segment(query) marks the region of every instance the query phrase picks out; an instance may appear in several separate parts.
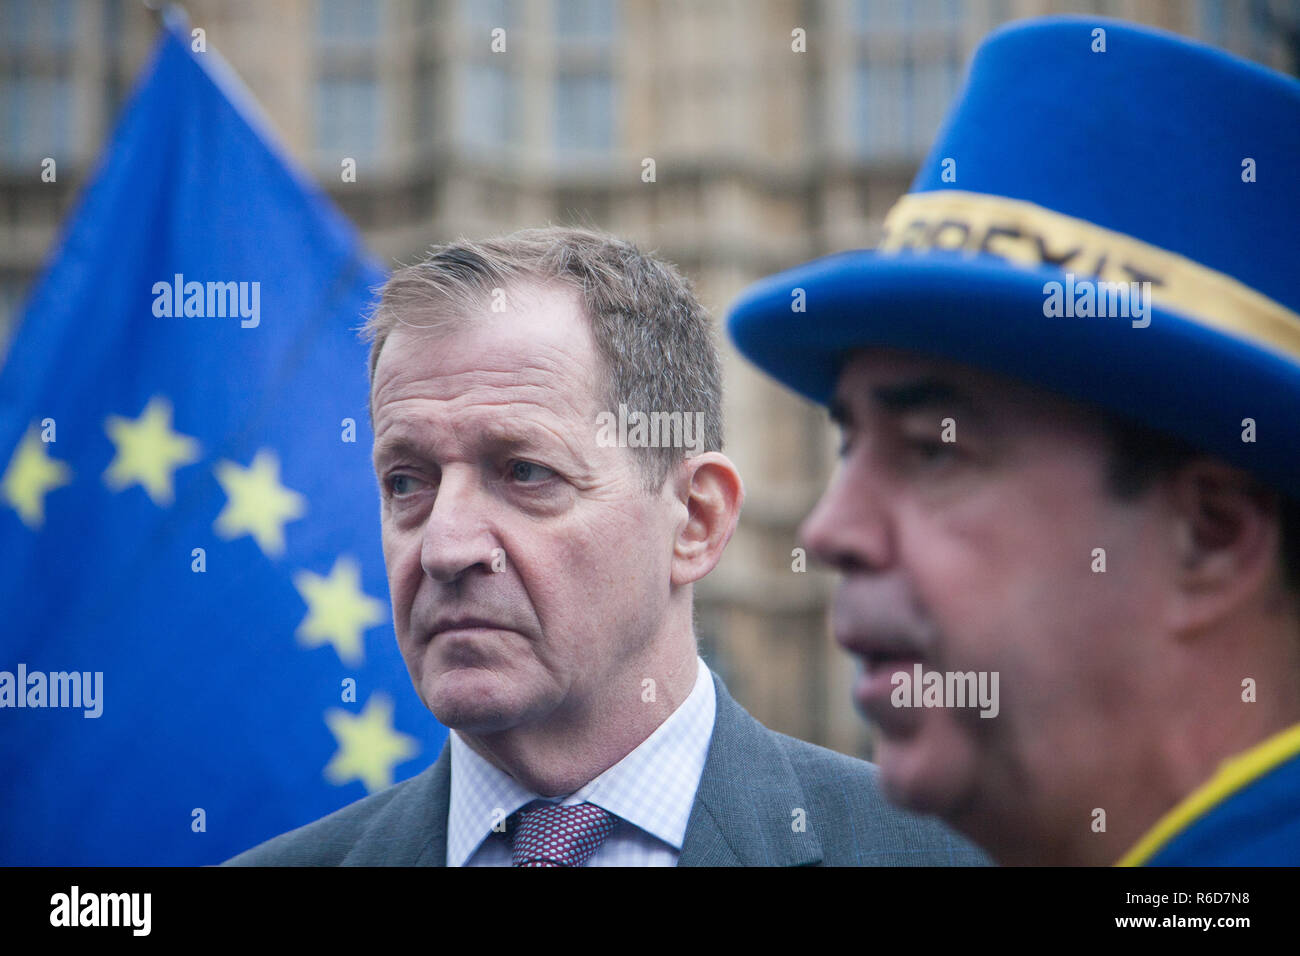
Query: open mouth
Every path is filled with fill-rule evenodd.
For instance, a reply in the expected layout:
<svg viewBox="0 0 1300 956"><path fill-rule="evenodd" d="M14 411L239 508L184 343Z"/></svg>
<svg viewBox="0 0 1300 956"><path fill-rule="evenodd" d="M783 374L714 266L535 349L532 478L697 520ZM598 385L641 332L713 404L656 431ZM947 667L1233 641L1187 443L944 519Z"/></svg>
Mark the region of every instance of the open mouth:
<svg viewBox="0 0 1300 956"><path fill-rule="evenodd" d="M897 651L875 651L864 653L859 655L864 665L864 669L870 672L875 673L886 670L910 669L915 663L923 663L924 659L919 652L907 650Z"/></svg>
<svg viewBox="0 0 1300 956"><path fill-rule="evenodd" d="M906 735L915 731L921 716L918 711L896 706L893 699L900 681L911 681L915 676L915 669L924 667L924 658L916 649L894 648L855 652L863 668L853 690L853 696L859 710L885 734L891 736Z"/></svg>

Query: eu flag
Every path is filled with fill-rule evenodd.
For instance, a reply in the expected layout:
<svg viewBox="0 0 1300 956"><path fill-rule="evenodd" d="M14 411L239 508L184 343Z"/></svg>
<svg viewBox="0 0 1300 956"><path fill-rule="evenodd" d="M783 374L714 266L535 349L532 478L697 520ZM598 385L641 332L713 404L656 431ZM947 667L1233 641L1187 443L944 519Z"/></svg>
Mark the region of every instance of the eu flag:
<svg viewBox="0 0 1300 956"><path fill-rule="evenodd" d="M125 865L213 863L418 772L434 760L446 734L412 692L393 634L380 542L377 485L371 469L365 348L355 331L384 275L364 252L355 231L275 146L250 99L215 52L193 50L187 23L169 14L147 71L23 312L0 382L0 864Z"/></svg>

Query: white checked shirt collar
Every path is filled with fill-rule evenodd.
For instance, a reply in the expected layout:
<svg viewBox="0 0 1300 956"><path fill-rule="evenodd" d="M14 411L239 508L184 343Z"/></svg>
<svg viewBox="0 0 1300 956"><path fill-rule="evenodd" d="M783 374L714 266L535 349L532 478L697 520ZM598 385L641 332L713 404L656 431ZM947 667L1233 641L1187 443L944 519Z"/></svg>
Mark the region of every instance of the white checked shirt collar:
<svg viewBox="0 0 1300 956"><path fill-rule="evenodd" d="M716 694L709 668L698 658L697 681L687 698L650 736L624 758L576 792L556 802L566 805L592 802L680 852L709 747L716 714ZM447 866L465 866L492 831L492 826L534 800L545 800L478 755L453 730L451 737L451 786L448 823Z"/></svg>

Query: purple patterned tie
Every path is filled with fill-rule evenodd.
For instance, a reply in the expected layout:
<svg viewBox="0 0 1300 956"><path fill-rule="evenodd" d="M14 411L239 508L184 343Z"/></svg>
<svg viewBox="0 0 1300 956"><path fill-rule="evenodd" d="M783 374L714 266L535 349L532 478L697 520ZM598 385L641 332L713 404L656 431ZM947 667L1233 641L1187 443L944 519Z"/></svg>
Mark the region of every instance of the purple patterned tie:
<svg viewBox="0 0 1300 956"><path fill-rule="evenodd" d="M517 867L582 867L619 822L617 817L590 802L569 806L547 804L521 814L513 833L512 866Z"/></svg>

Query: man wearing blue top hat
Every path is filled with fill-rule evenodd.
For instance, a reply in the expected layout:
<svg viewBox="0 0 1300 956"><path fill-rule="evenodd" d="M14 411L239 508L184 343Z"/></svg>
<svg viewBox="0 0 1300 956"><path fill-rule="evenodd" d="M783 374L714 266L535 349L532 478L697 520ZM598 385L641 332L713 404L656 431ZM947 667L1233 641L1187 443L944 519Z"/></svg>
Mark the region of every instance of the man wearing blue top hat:
<svg viewBox="0 0 1300 956"><path fill-rule="evenodd" d="M1300 232L1300 82L1174 35L1108 20L1066 17L1018 22L993 33L976 52L966 84L908 194L888 214L880 248L831 256L766 279L743 293L728 321L739 350L782 383L828 407L843 436L837 472L800 534L810 552L843 574L831 611L836 638L864 666L854 696L880 730L877 756L889 797L908 808L940 815L1006 863L1197 865L1300 864ZM998 699L981 708L951 691L978 682Z"/></svg>

